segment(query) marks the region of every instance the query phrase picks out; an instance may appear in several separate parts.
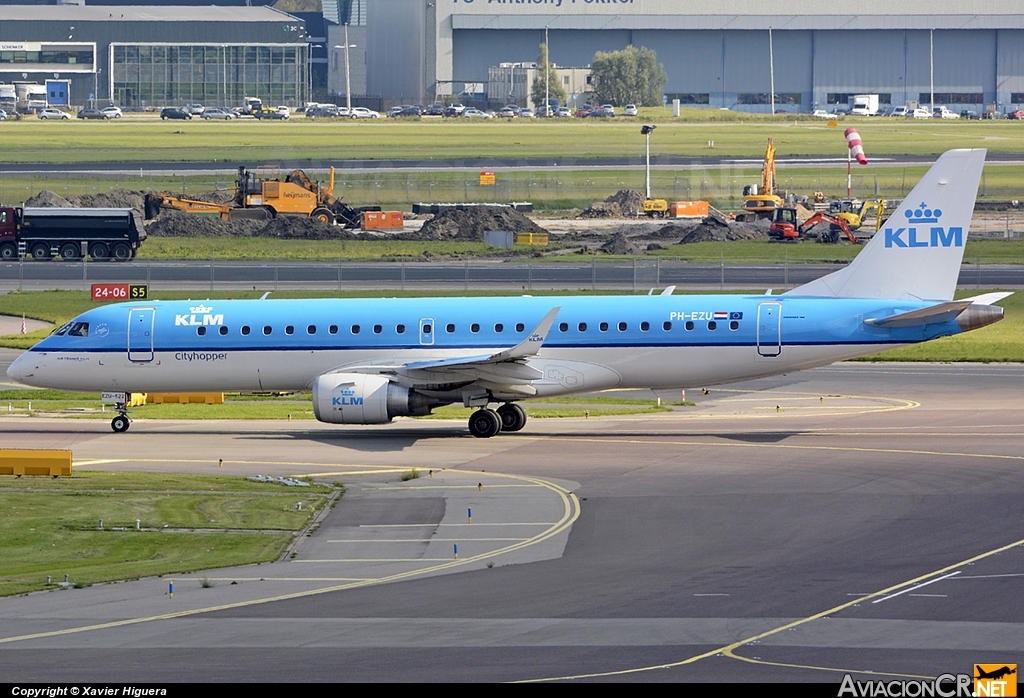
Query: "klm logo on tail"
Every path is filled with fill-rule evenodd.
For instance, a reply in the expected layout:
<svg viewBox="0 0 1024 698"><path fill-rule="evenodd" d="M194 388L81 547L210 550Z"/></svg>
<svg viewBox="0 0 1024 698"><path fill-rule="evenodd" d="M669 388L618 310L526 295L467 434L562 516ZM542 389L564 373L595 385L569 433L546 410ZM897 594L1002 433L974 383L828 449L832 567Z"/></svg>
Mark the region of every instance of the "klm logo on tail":
<svg viewBox="0 0 1024 698"><path fill-rule="evenodd" d="M938 225L932 225L926 228L925 224L937 224L942 215L942 210L929 208L923 202L919 207L913 210L906 210L905 215L912 227L885 228L885 248L963 247L963 231L961 227L951 227L947 229ZM916 225L921 225L920 230Z"/></svg>

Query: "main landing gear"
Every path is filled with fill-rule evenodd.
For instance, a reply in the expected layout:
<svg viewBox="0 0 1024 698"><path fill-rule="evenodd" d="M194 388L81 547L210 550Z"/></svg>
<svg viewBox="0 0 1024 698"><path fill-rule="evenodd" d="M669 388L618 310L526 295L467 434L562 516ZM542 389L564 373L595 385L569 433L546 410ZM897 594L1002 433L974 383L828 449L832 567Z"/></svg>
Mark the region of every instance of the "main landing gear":
<svg viewBox="0 0 1024 698"><path fill-rule="evenodd" d="M470 431L476 438L489 438L496 435L502 431L512 432L521 430L526 424L527 416L523 408L514 403L506 403L499 407L496 411L485 408L478 410L471 415L468 423Z"/></svg>
<svg viewBox="0 0 1024 698"><path fill-rule="evenodd" d="M127 431L130 426L130 420L127 415L127 404L123 402L116 403L115 408L119 415L111 420L111 428L116 433L122 433Z"/></svg>

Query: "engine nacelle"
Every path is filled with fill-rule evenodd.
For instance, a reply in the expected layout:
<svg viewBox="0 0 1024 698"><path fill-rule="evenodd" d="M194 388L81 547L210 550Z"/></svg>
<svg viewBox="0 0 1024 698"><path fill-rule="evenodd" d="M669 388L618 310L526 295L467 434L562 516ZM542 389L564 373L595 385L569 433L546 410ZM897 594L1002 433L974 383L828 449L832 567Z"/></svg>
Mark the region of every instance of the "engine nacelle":
<svg viewBox="0 0 1024 698"><path fill-rule="evenodd" d="M318 376L313 383L313 405L316 418L323 422L343 424L378 424L387 423L397 416L420 415L429 414L431 407L437 404L433 399L390 381L384 376L349 373L332 373Z"/></svg>

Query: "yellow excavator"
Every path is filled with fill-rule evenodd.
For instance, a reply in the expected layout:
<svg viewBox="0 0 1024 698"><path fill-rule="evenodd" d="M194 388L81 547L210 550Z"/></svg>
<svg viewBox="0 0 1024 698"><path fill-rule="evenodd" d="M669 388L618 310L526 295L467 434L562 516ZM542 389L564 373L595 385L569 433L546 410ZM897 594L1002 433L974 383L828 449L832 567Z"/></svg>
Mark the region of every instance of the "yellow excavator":
<svg viewBox="0 0 1024 698"><path fill-rule="evenodd" d="M875 232L879 231L886 218L886 201L863 201L858 208L855 201L851 199L832 200L829 205L829 213L846 221L851 230L859 230L863 225L865 220L873 213L875 217Z"/></svg>
<svg viewBox="0 0 1024 698"><path fill-rule="evenodd" d="M325 188L309 178L302 170L295 169L282 179L279 166L259 166L252 173L246 167L239 167L234 200L232 204L218 204L168 195L148 194L146 198L146 218L150 219L156 216L161 208L166 208L200 214L217 215L224 220L269 220L279 215L308 216L329 224L337 223L347 228L359 227L363 211L380 211L380 206L350 207L333 196L334 168L330 169L330 184Z"/></svg>
<svg viewBox="0 0 1024 698"><path fill-rule="evenodd" d="M778 195L776 184L775 151L773 140L769 137L762 168L762 177L760 186L751 184L744 187L744 201L742 211L736 215L736 220L743 221L753 221L760 218L772 219L775 209L784 206L784 199Z"/></svg>

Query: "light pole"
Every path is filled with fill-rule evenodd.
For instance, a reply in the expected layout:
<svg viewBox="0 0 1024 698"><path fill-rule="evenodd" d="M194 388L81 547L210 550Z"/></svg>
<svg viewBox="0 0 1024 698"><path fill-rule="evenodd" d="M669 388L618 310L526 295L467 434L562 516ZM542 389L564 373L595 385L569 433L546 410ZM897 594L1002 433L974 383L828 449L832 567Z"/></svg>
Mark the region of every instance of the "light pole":
<svg viewBox="0 0 1024 698"><path fill-rule="evenodd" d="M646 136L646 141L646 200L651 200L650 170L650 135L655 129L657 125L643 125L641 128L641 134Z"/></svg>
<svg viewBox="0 0 1024 698"><path fill-rule="evenodd" d="M545 117L550 116L549 109L550 109L549 92L551 57L550 57L548 37L548 25L545 25L545 55L546 63L544 67L545 83L545 102L544 106L545 110Z"/></svg>
<svg viewBox="0 0 1024 698"><path fill-rule="evenodd" d="M344 48L345 64L346 107L350 115L351 113L351 103L350 72L349 49L357 47L349 43L348 32L348 23L344 23L344 32L345 42L344 46L336 45L332 47L336 50Z"/></svg>

